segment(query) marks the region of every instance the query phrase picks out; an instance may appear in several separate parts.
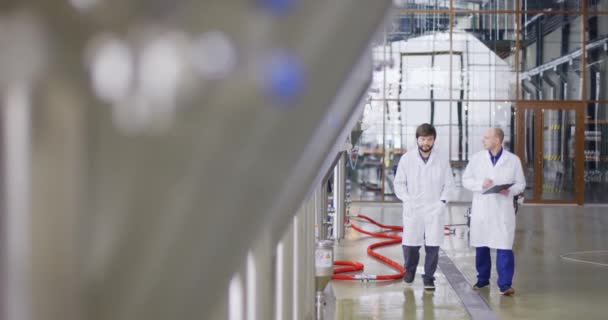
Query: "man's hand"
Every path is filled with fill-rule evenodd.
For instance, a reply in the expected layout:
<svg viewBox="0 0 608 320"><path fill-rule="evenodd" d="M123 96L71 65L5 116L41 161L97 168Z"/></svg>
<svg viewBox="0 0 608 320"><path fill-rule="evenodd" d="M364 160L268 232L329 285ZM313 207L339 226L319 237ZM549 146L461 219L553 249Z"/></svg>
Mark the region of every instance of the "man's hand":
<svg viewBox="0 0 608 320"><path fill-rule="evenodd" d="M484 180L482 185L483 189L487 189L492 186L494 185L493 180L487 178L485 179Z"/></svg>
<svg viewBox="0 0 608 320"><path fill-rule="evenodd" d="M504 196L509 196L509 189L504 189L499 192L499 193Z"/></svg>

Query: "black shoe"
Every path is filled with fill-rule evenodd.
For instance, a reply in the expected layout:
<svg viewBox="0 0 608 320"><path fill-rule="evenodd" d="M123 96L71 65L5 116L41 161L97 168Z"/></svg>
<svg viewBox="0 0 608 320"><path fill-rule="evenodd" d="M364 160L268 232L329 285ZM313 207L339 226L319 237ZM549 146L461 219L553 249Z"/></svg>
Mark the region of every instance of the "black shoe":
<svg viewBox="0 0 608 320"><path fill-rule="evenodd" d="M425 290L428 291L435 291L435 289L434 280L430 279L423 279L424 287Z"/></svg>
<svg viewBox="0 0 608 320"><path fill-rule="evenodd" d="M487 286L490 284L489 281L485 282L478 281L473 287L474 290L478 290Z"/></svg>
<svg viewBox="0 0 608 320"><path fill-rule="evenodd" d="M415 270L412 271L414 272L406 271L404 278L404 282L408 284L410 284L414 281L415 275Z"/></svg>

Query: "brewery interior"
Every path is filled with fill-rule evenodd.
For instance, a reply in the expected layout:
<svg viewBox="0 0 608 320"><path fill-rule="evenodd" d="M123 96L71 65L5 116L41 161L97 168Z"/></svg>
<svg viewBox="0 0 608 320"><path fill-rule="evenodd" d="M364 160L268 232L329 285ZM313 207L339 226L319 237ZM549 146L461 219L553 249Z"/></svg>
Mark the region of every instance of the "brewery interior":
<svg viewBox="0 0 608 320"><path fill-rule="evenodd" d="M604 0L152 0L4 0L0 2L0 256L0 318L13 320L308 319L556 319L606 319L608 248L608 1ZM475 292L475 249L469 242L472 193L462 186L462 175L473 154L483 150L483 133L494 126L506 132L503 147L520 158L527 186L516 206L514 297L499 295L494 269L489 289ZM437 130L435 149L449 160L457 191L449 203L434 292L425 291L420 276L410 285L403 283L401 240L402 204L395 194L394 182L399 159L416 145L415 129L422 123L432 123Z"/></svg>

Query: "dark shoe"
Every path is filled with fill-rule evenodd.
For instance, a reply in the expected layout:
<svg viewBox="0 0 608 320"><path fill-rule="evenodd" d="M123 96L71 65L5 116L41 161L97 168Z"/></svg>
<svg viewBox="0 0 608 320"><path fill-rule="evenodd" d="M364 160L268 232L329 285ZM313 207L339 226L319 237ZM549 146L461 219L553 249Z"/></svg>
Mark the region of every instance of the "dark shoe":
<svg viewBox="0 0 608 320"><path fill-rule="evenodd" d="M506 296L513 296L515 294L515 290L511 287L503 291L501 290L500 294Z"/></svg>
<svg viewBox="0 0 608 320"><path fill-rule="evenodd" d="M435 289L434 280L431 280L423 279L424 287L425 290L428 291L435 291Z"/></svg>
<svg viewBox="0 0 608 320"><path fill-rule="evenodd" d="M485 287L489 285L489 281L487 282L482 282L478 281L473 287L474 290L478 290Z"/></svg>
<svg viewBox="0 0 608 320"><path fill-rule="evenodd" d="M415 271L412 272L406 271L404 278L404 282L408 284L410 284L414 281L415 275Z"/></svg>

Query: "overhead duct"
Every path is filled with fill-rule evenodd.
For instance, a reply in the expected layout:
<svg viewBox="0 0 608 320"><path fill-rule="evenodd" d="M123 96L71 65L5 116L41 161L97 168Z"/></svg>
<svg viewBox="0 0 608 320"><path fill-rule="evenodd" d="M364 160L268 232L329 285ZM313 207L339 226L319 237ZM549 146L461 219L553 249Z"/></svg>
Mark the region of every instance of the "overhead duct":
<svg viewBox="0 0 608 320"><path fill-rule="evenodd" d="M542 88L532 79L526 78L528 79L522 79L522 89L526 92L531 95L531 99L535 100L536 99L542 99Z"/></svg>
<svg viewBox="0 0 608 320"><path fill-rule="evenodd" d="M551 99L554 100L559 100L559 84L554 81L551 77L551 75L549 72L545 72L541 74L542 81L550 86L551 90ZM561 79L557 75L558 80Z"/></svg>

